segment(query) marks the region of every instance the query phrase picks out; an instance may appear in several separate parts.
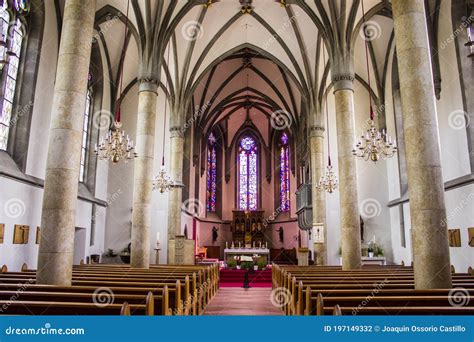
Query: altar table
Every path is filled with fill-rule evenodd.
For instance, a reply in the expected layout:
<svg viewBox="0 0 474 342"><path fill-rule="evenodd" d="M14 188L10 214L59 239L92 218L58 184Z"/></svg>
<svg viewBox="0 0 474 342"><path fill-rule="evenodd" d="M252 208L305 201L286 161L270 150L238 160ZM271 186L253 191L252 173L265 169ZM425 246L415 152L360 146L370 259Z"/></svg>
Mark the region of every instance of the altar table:
<svg viewBox="0 0 474 342"><path fill-rule="evenodd" d="M252 256L256 254L260 256L266 257L267 264L269 262L269 258L270 250L267 248L225 248L224 251L224 259L227 263L228 257L229 256Z"/></svg>

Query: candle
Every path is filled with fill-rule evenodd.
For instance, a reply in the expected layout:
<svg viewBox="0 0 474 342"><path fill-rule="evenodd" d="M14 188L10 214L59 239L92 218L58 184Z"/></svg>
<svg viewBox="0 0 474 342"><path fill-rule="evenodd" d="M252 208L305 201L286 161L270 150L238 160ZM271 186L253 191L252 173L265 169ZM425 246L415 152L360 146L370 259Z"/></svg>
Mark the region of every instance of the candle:
<svg viewBox="0 0 474 342"><path fill-rule="evenodd" d="M160 232L157 232L156 239L157 242L161 241L160 240Z"/></svg>

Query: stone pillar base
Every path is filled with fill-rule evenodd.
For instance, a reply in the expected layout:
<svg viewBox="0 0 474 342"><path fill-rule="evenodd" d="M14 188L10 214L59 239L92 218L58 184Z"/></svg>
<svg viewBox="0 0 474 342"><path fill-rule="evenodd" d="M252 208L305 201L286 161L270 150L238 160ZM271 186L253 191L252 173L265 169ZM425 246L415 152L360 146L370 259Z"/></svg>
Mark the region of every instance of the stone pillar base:
<svg viewBox="0 0 474 342"><path fill-rule="evenodd" d="M182 236L176 236L176 239L169 240L168 249L168 264L185 265L193 265L195 262L195 254L194 252L195 244L194 240L186 239Z"/></svg>
<svg viewBox="0 0 474 342"><path fill-rule="evenodd" d="M298 266L307 266L309 265L308 261L308 257L309 249L304 247L300 247L302 248L298 248L297 254Z"/></svg>
<svg viewBox="0 0 474 342"><path fill-rule="evenodd" d="M155 248L155 264L158 265L160 264L160 253L161 249L159 248Z"/></svg>

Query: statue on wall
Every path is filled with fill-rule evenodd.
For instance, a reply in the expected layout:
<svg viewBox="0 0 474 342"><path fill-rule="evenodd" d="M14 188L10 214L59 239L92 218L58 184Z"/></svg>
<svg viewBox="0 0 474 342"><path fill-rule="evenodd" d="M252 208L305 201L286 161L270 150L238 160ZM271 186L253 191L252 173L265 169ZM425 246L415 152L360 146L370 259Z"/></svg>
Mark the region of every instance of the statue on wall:
<svg viewBox="0 0 474 342"><path fill-rule="evenodd" d="M284 241L284 231L282 226L281 226L278 231L279 235L279 240L282 244Z"/></svg>
<svg viewBox="0 0 474 342"><path fill-rule="evenodd" d="M217 240L218 238L218 228L215 226L213 226L212 229L212 241L214 244Z"/></svg>

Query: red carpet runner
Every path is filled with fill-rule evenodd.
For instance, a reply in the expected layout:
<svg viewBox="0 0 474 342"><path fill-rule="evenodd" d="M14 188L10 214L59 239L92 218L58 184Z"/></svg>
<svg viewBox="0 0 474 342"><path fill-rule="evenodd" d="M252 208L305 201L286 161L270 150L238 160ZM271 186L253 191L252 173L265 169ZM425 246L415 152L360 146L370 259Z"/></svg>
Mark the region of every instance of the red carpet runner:
<svg viewBox="0 0 474 342"><path fill-rule="evenodd" d="M222 269L220 272L220 287L242 287L246 271L244 270L235 270ZM249 279L250 287L257 287L272 288L272 270L256 271L249 271Z"/></svg>

